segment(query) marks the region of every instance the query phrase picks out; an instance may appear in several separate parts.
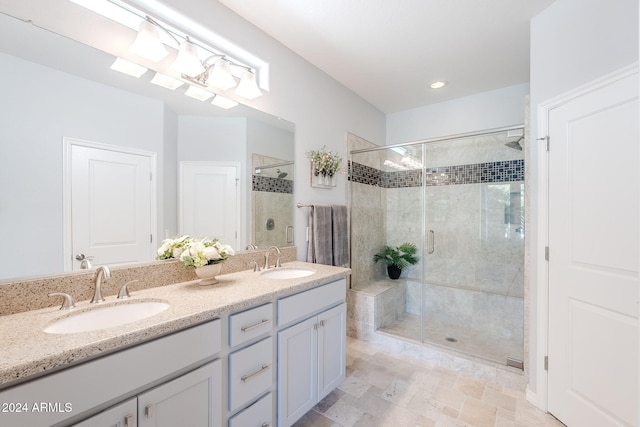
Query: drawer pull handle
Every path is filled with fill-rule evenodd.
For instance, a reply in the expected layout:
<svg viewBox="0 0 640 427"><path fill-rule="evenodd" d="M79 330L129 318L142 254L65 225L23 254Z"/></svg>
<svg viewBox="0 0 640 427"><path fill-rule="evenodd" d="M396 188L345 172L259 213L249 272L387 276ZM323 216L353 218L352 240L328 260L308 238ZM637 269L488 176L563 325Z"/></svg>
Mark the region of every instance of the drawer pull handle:
<svg viewBox="0 0 640 427"><path fill-rule="evenodd" d="M155 406L152 404L148 405L147 405L145 409L145 414L148 419L153 418L153 417L155 413Z"/></svg>
<svg viewBox="0 0 640 427"><path fill-rule="evenodd" d="M270 322L270 320L268 319L263 319L263 320L255 324L247 326L243 326L241 329L242 332L248 332L265 324Z"/></svg>
<svg viewBox="0 0 640 427"><path fill-rule="evenodd" d="M264 372L270 368L270 366L266 364L264 364L259 370L249 375L245 375L241 377L242 382L247 382Z"/></svg>
<svg viewBox="0 0 640 427"><path fill-rule="evenodd" d="M136 423L134 418L133 415L127 415L125 419L125 427L136 427Z"/></svg>

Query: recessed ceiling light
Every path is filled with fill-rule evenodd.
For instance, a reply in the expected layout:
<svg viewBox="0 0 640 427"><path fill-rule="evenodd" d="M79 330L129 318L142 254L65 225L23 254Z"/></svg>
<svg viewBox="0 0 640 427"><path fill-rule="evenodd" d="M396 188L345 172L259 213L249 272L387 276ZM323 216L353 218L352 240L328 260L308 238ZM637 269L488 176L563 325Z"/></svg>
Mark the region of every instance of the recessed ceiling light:
<svg viewBox="0 0 640 427"><path fill-rule="evenodd" d="M433 89L439 89L445 87L448 83L444 81L435 81L431 83L430 86Z"/></svg>

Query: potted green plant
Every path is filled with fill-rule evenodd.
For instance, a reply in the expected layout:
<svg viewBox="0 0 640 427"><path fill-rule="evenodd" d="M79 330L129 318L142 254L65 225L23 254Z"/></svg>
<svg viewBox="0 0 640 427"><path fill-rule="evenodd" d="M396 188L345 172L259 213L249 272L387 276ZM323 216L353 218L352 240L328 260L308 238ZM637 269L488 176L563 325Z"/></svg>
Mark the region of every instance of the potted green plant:
<svg viewBox="0 0 640 427"><path fill-rule="evenodd" d="M417 253L417 248L415 244L409 243L404 243L397 247L385 246L383 250L374 255L374 262L383 261L387 266L387 272L390 279L398 279L403 269L418 262L418 258L414 255Z"/></svg>

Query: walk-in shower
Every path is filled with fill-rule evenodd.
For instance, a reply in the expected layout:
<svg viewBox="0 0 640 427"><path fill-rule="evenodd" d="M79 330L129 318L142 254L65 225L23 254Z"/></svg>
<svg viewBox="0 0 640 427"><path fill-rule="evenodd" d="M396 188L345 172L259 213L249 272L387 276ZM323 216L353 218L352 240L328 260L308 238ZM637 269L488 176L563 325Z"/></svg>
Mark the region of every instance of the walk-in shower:
<svg viewBox="0 0 640 427"><path fill-rule="evenodd" d="M449 348L459 352L502 364L521 368L524 351L524 176L524 151L512 149L524 146L522 127L385 147L379 147L362 140L350 145L349 164L349 194L351 214L351 289L366 293L372 289L386 289L391 296L377 305L376 330L404 339ZM419 247L419 263L403 271L399 280L390 280L383 265L373 263L373 255L387 245L397 246L405 242L414 243Z"/></svg>

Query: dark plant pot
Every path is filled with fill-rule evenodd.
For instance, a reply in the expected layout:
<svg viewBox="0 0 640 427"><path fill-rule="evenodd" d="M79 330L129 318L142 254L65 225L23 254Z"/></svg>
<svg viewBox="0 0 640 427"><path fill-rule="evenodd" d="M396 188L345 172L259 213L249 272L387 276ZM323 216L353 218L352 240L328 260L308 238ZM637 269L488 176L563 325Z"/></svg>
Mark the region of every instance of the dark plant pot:
<svg viewBox="0 0 640 427"><path fill-rule="evenodd" d="M389 265L388 267L387 265L387 270L389 278L395 280L399 278L401 274L402 270L396 266L394 265Z"/></svg>

